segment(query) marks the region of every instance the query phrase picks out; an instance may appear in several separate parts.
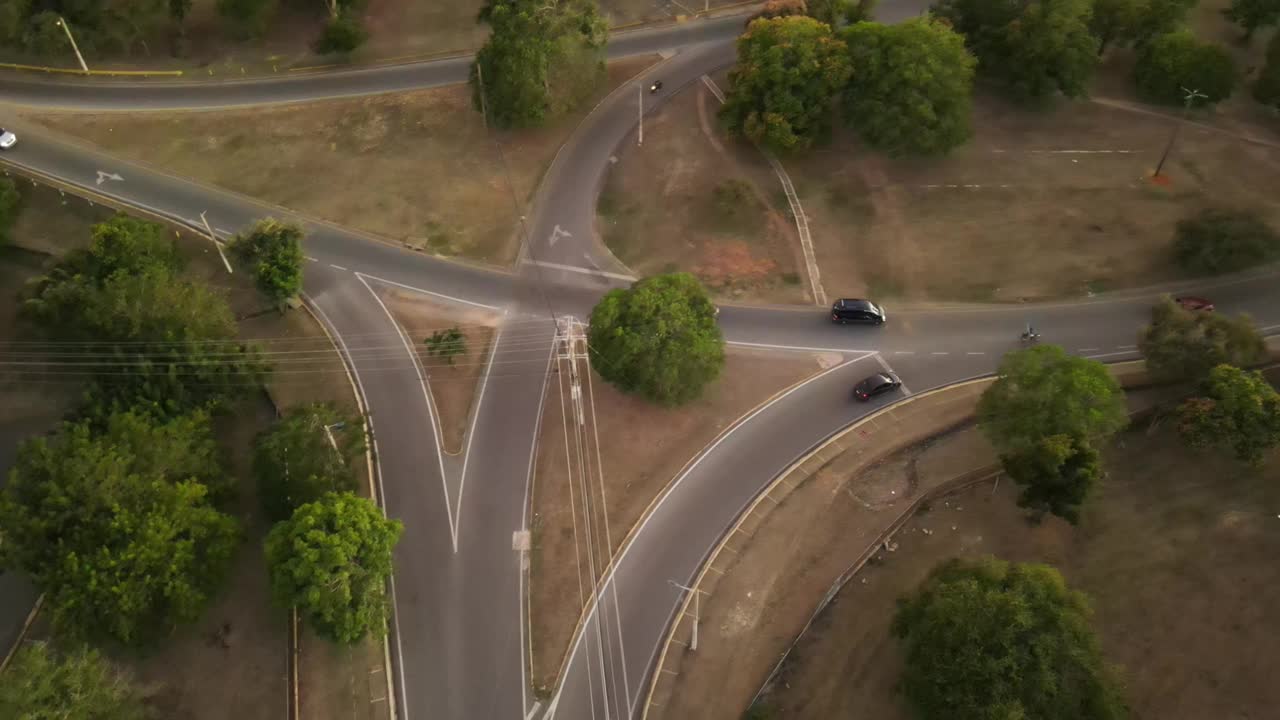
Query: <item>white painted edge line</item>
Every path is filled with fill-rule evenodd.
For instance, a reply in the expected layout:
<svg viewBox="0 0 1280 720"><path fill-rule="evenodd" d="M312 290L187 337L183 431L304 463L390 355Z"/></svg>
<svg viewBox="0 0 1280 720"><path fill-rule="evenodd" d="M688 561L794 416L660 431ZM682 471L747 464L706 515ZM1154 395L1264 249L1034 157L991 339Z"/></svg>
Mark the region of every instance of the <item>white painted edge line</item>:
<svg viewBox="0 0 1280 720"><path fill-rule="evenodd" d="M526 563L527 555L522 558L519 574L519 598L521 622L521 636L522 707L526 710L526 720L532 717L542 704L536 700L532 710L528 705L529 678L528 673L532 664L531 615L528 611L525 589ZM554 361L556 346L553 337L543 377L543 387L540 396L534 430L532 434L524 496L524 504L521 523L521 532L529 532L528 523L530 510L530 492L532 488L541 429L541 425L548 384L547 379ZM526 651L526 630L529 635L529 647Z"/></svg>
<svg viewBox="0 0 1280 720"><path fill-rule="evenodd" d="M348 271L348 268L338 265L330 263L329 266L330 267L337 270L344 271Z"/></svg>
<svg viewBox="0 0 1280 720"><path fill-rule="evenodd" d="M1259 332L1266 332L1277 329L1280 329L1280 324L1277 324L1258 328Z"/></svg>
<svg viewBox="0 0 1280 720"><path fill-rule="evenodd" d="M587 275L600 276L630 282L634 282L639 279L634 276L594 269L583 268L579 267L546 261L525 260L522 264Z"/></svg>
<svg viewBox="0 0 1280 720"><path fill-rule="evenodd" d="M1118 356L1123 355L1132 355L1137 354L1137 350L1126 350L1114 352L1088 355L1082 356L1087 359L1094 359Z"/></svg>
<svg viewBox="0 0 1280 720"><path fill-rule="evenodd" d="M869 357L874 352L864 352L858 356L827 369L802 382L757 408L748 415L735 423L730 429L701 451L679 476L665 487L661 495L631 535L631 540L621 550L601 585L601 589L607 584L613 583L616 573L645 527L652 519L660 508L701 462L729 437L748 424L758 415L802 388L840 369ZM584 631L577 636L570 652L569 660L565 665L566 671L571 668L586 635ZM563 688L564 677L560 677L561 683L543 720L552 720ZM593 601L587 616L581 624L584 628L593 621L598 605ZM660 640L654 649L661 645Z"/></svg>
<svg viewBox="0 0 1280 720"><path fill-rule="evenodd" d="M467 432L466 446L463 450L463 463L458 491L457 510L458 523L460 526L462 504L463 500L471 447L475 434L476 426L483 407L484 397L497 349L501 341L503 328L499 327L497 331L485 366L485 370L477 396L475 408L471 418L471 425ZM456 551L456 536L454 542Z"/></svg>
<svg viewBox="0 0 1280 720"><path fill-rule="evenodd" d="M525 720L530 720L534 717L541 706L540 701L535 701L533 707L529 709L525 716Z"/></svg>
<svg viewBox="0 0 1280 720"><path fill-rule="evenodd" d="M344 367L356 393L356 398L367 424L367 436L371 439L366 451L366 461L370 470L369 484L375 485L375 467L377 476L376 488L371 487L371 492L376 490L376 500L386 518L386 503L381 481L382 471L372 417L369 411L362 381L351 357L349 349L341 335L318 303L304 292L304 301L317 315L327 334L340 345ZM396 645L397 667L400 693L398 714L392 675L389 671L387 678L392 720L407 718L407 697L405 689L404 668L398 611L398 600L395 584L394 568L389 577ZM389 666L390 662L389 643L384 640L384 655Z"/></svg>
<svg viewBox="0 0 1280 720"><path fill-rule="evenodd" d="M846 354L859 354L865 356L879 351L850 348L819 347L758 343L738 341L726 341L726 345L738 347L746 347L805 352L832 352Z"/></svg>
<svg viewBox="0 0 1280 720"><path fill-rule="evenodd" d="M882 354L876 353L874 356L877 361L886 372L892 373L896 376L895 372L884 358ZM913 394L909 388L905 383L901 383L900 388L904 396L909 396Z"/></svg>
<svg viewBox="0 0 1280 720"><path fill-rule="evenodd" d="M400 288L421 293L440 298L445 300L499 312L503 310L502 308L472 301L427 290L356 271L355 274L359 277L394 286Z"/></svg>
<svg viewBox="0 0 1280 720"><path fill-rule="evenodd" d="M434 404L424 372L418 357L400 326L376 292L372 290L361 273L354 274L370 293L397 331L408 355L412 358L431 422L436 444L436 452L444 496L446 503L446 512L449 523L453 552L457 553L457 528L448 487L448 480L444 465L444 452L440 427L435 413Z"/></svg>

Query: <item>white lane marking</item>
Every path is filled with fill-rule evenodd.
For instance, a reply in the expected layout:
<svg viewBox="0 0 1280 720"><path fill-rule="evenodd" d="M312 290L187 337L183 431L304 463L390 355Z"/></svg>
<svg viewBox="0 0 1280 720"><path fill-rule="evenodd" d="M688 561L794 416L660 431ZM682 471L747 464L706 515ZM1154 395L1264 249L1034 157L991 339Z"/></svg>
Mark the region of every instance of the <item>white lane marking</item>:
<svg viewBox="0 0 1280 720"><path fill-rule="evenodd" d="M464 450L462 471L458 490L457 511L457 524L460 525L462 504L469 460L471 445L474 439L477 422L483 407L483 402L488 381L497 349L501 340L503 327L499 327L492 345L476 401L476 407L471 419L471 426L467 434L467 442ZM456 550L457 543L455 530L454 545Z"/></svg>
<svg viewBox="0 0 1280 720"><path fill-rule="evenodd" d="M1089 355L1083 356L1087 359L1095 359L1102 358L1125 355L1132 355L1137 354L1132 350L1127 351L1122 351Z"/></svg>
<svg viewBox="0 0 1280 720"><path fill-rule="evenodd" d="M888 363L880 353L876 353L874 356L877 361L885 371L896 376L896 374ZM912 393L906 384L902 383L900 388L904 396L910 396ZM900 376L898 381L901 381Z"/></svg>
<svg viewBox="0 0 1280 720"><path fill-rule="evenodd" d="M652 509L631 533L632 540L622 548L600 587L613 582L618 568L622 566L626 557L635 544L634 540L643 534L644 529L665 503L694 471L717 447L761 413L808 385L830 374L862 360L874 353L868 352L825 370L802 382L757 408L752 412L738 421L712 443L703 449L681 474L667 486L654 504ZM585 631L575 638L566 667L571 667L585 636ZM560 677L561 685L553 699L543 720L551 719L562 692L565 678ZM586 618L582 624L584 629L592 620L598 607L593 601ZM656 644L650 658L645 667L647 671L661 643Z"/></svg>
<svg viewBox="0 0 1280 720"><path fill-rule="evenodd" d="M914 351L895 351L894 354L897 355L915 355Z"/></svg>
<svg viewBox="0 0 1280 720"><path fill-rule="evenodd" d="M1129 350L1136 349L1138 345L1117 345L1119 346L1115 346L1119 349L1125 349Z"/></svg>
<svg viewBox="0 0 1280 720"><path fill-rule="evenodd" d="M422 293L443 299L464 304L495 311L502 311L502 308L472 301L431 291L385 279L356 271L356 275L361 278L372 280L397 287Z"/></svg>
<svg viewBox="0 0 1280 720"><path fill-rule="evenodd" d="M367 396L360 376L345 340L320 306L309 296L304 293L304 297L316 312L322 323L330 329L332 336L341 347L342 354L346 356L344 366L353 378L359 394L358 403L362 409L368 430L377 479L377 488L378 498L385 518L386 515L386 502L382 484L383 475L373 418L368 406ZM395 583L394 569L389 577L392 605L395 610L394 617L397 663L400 691L400 718L407 720L407 698L405 684L398 600Z"/></svg>
<svg viewBox="0 0 1280 720"><path fill-rule="evenodd" d="M1102 348L1094 347L1090 347L1088 348L1081 348L1076 351L1082 353L1093 352L1097 352Z"/></svg>
<svg viewBox="0 0 1280 720"><path fill-rule="evenodd" d="M318 259L314 257L308 256L304 256L307 261L312 262L318 262Z"/></svg>
<svg viewBox="0 0 1280 720"><path fill-rule="evenodd" d="M215 228L216 231L225 235L231 235L235 234L231 231L223 228Z"/></svg>
<svg viewBox="0 0 1280 720"><path fill-rule="evenodd" d="M978 356L985 355L985 353L983 352L966 352L966 355L971 356Z"/></svg>
<svg viewBox="0 0 1280 720"><path fill-rule="evenodd" d="M444 452L441 430L435 413L434 404L425 375L417 354L413 351L413 347L394 317L378 295L369 285L361 273L354 274L372 295L396 330L401 339L406 351L413 360L415 371L419 379L424 401L427 408L436 442L436 451L442 485L446 502L446 513L449 523L451 539L454 553L457 553L457 533L455 520L449 493L443 458Z"/></svg>
<svg viewBox="0 0 1280 720"><path fill-rule="evenodd" d="M329 264L329 267L342 271L346 271L349 269L347 268L339 265L333 264Z"/></svg>
<svg viewBox="0 0 1280 720"><path fill-rule="evenodd" d="M941 351L935 351L930 353L931 355L940 356L944 356L949 355L949 352Z"/></svg>
<svg viewBox="0 0 1280 720"><path fill-rule="evenodd" d="M638 281L637 277L628 275L600 270L595 270L546 261L542 261L526 260L524 264L575 273L599 276L630 282Z"/></svg>
<svg viewBox="0 0 1280 720"><path fill-rule="evenodd" d="M727 341L726 344L731 346L760 348L790 351L817 352L835 352L845 354L860 354L865 356L873 353L877 351L847 348L819 347L756 343L737 341Z"/></svg>
<svg viewBox="0 0 1280 720"><path fill-rule="evenodd" d="M1276 329L1280 329L1280 324L1275 324L1277 325L1272 325L1258 328L1260 332L1265 332Z"/></svg>
<svg viewBox="0 0 1280 720"><path fill-rule="evenodd" d="M554 361L556 346L553 340L550 347L535 423L535 427L532 434L525 488L521 527L523 532L528 532L528 518L530 498L545 400L549 383L545 382ZM522 559L522 565L519 576L519 596L521 623L521 644L522 706L528 709L528 667L525 662L526 656L529 661L528 666L532 665L531 647L526 650L526 630L531 634L531 614L526 604L526 597L524 587L527 556ZM526 713L526 718L531 717L541 705L536 701L533 709Z"/></svg>
<svg viewBox="0 0 1280 720"><path fill-rule="evenodd" d="M540 708L541 706L540 701L535 701L533 707L527 712L525 716L525 720L531 720Z"/></svg>

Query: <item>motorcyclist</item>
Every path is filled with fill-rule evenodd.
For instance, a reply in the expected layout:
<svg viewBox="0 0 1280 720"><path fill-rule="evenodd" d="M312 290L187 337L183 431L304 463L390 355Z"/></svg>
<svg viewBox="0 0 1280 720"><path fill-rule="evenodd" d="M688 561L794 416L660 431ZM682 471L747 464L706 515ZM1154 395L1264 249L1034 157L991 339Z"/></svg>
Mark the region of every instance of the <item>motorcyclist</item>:
<svg viewBox="0 0 1280 720"><path fill-rule="evenodd" d="M653 94L660 90L663 86L662 80L655 80L652 84L649 91Z"/></svg>

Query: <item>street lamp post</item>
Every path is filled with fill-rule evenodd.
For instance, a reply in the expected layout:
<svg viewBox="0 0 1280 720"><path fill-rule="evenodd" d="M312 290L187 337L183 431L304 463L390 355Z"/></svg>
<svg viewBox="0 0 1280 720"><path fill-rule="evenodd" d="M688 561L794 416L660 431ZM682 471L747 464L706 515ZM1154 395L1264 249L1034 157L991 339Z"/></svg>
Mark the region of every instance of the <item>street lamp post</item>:
<svg viewBox="0 0 1280 720"><path fill-rule="evenodd" d="M698 642L698 628L700 617L699 607L700 593L696 588L686 587L672 580L667 581L673 586L687 592L693 593L694 606L692 636L689 648L692 651L696 651Z"/></svg>
<svg viewBox="0 0 1280 720"><path fill-rule="evenodd" d="M1153 174L1153 179L1160 176L1161 171L1179 134L1181 127L1185 122L1192 106L1195 100L1207 97L1205 94L1201 93L1197 90L1188 90L1186 87L1182 88L1185 95L1184 109L1178 121L1175 125L1168 142L1163 152L1160 160Z"/></svg>
<svg viewBox="0 0 1280 720"><path fill-rule="evenodd" d="M638 98L638 140L637 145L642 147L643 139L643 86L638 84L637 86Z"/></svg>
<svg viewBox="0 0 1280 720"><path fill-rule="evenodd" d="M83 72L87 74L89 70L69 28L69 26L63 18L59 17L55 23L62 28L66 34L69 41L75 53Z"/></svg>

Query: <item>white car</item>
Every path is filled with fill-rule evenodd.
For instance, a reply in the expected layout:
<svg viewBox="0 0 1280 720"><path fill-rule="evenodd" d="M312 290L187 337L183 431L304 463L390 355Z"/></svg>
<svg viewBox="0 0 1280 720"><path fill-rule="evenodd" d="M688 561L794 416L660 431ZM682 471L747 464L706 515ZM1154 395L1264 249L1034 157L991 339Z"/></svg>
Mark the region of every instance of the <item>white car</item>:
<svg viewBox="0 0 1280 720"><path fill-rule="evenodd" d="M15 134L10 131L0 128L0 149L9 149L15 144L17 139Z"/></svg>

